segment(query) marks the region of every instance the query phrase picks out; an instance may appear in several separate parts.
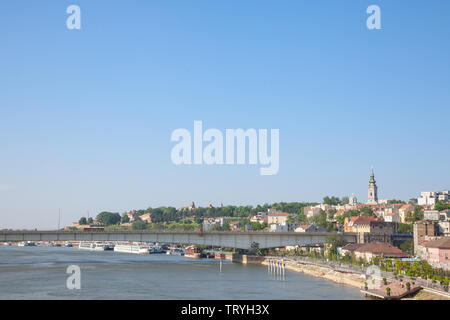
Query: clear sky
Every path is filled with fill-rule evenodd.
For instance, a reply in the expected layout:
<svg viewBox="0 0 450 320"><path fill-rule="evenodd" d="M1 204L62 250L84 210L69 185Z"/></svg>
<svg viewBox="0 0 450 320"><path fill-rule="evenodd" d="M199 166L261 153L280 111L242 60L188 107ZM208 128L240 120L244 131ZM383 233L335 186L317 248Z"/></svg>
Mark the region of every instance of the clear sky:
<svg viewBox="0 0 450 320"><path fill-rule="evenodd" d="M29 1L3 1L0 7L0 228L56 228L61 207L61 224L66 226L88 212L93 216L104 210L119 212L168 205L178 207L194 201L199 205L214 204L251 205L284 201L320 201L325 195L346 196L354 192L360 201L366 202L370 165L374 166L381 199L410 199L423 191L450 188L450 34L450 1L389 1L381 0L329 1L271 0L123 1L51 0ZM259 176L259 166L175 166L170 159L172 131L178 128L193 130L193 120L202 120L204 128L276 128L280 129L280 171L276 176ZM66 7L75 3L81 7L81 30L68 30ZM368 30L366 8L373 3L381 7L381 30Z"/></svg>

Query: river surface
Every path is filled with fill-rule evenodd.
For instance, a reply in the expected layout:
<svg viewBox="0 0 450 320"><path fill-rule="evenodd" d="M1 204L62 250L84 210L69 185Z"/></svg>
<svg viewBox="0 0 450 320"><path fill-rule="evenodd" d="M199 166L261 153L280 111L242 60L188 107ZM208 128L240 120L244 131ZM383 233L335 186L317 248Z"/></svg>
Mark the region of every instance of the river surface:
<svg viewBox="0 0 450 320"><path fill-rule="evenodd" d="M181 256L157 255L141 255L118 253L112 251L96 252L64 247L32 247L0 246L0 299L179 299L243 300L248 299L262 300L307 299L363 299L358 289L337 284L330 281L286 270L285 277L268 272L267 266L253 265L246 265L224 261L220 271L220 261L211 259L193 260ZM68 290L66 283L69 276L66 272L69 265L79 265L81 272L81 290Z"/></svg>

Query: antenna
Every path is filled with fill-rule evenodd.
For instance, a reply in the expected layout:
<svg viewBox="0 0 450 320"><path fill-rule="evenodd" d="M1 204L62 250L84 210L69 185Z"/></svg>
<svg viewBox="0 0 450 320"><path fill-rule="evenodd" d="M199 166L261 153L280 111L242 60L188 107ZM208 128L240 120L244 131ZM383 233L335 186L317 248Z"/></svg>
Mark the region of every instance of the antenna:
<svg viewBox="0 0 450 320"><path fill-rule="evenodd" d="M58 230L60 230L60 219L61 211L59 207L58 223Z"/></svg>

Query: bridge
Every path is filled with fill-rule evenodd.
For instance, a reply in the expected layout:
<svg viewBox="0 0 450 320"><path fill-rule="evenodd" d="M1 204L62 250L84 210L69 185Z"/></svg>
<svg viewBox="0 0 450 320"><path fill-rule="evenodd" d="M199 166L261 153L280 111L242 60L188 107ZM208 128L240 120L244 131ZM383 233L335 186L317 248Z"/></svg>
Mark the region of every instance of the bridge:
<svg viewBox="0 0 450 320"><path fill-rule="evenodd" d="M119 241L152 242L194 245L204 245L218 247L242 249L251 249L255 243L262 249L299 245L306 246L326 243L328 236L334 235L349 242L353 243L357 241L357 236L353 233L346 233L342 234L330 233L309 232L304 233L290 232L266 232L252 231L242 232L220 231L203 232L187 231L136 231L109 231L93 232L71 231L0 231L0 242L45 241L103 241L112 242Z"/></svg>

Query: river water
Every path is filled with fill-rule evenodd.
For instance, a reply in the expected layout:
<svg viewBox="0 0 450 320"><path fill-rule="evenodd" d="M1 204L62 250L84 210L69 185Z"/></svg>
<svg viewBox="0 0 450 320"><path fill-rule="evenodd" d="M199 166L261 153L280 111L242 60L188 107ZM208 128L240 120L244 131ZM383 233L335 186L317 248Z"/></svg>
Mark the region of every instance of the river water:
<svg viewBox="0 0 450 320"><path fill-rule="evenodd" d="M0 299L177 299L189 299L238 300L253 299L257 300L312 299L363 299L358 289L337 284L330 281L286 270L285 277L269 273L267 267L258 265L245 265L223 261L221 271L219 261L209 259L193 260L180 256L158 255L141 255L118 253L112 251L98 252L87 251L76 248L54 247L32 247L0 246ZM69 276L66 272L69 265L79 265L81 272L81 290L67 290L66 281Z"/></svg>

